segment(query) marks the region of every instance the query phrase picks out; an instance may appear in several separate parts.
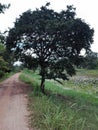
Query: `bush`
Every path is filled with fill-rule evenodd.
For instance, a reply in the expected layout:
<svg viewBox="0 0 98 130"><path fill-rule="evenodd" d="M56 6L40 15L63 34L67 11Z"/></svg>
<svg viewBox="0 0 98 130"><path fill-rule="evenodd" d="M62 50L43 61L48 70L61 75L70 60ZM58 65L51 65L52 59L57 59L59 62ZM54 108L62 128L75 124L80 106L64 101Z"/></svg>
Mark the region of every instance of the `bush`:
<svg viewBox="0 0 98 130"><path fill-rule="evenodd" d="M0 72L0 78L4 76L4 73L1 69Z"/></svg>
<svg viewBox="0 0 98 130"><path fill-rule="evenodd" d="M8 70L8 64L1 56L0 59L0 78L2 78L7 71L8 73L9 68Z"/></svg>

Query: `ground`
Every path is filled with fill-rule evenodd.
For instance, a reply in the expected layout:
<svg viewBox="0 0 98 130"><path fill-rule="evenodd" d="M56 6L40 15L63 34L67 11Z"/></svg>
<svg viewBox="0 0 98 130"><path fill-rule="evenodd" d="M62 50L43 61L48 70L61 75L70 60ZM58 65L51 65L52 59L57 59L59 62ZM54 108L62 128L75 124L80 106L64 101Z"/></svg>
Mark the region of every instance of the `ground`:
<svg viewBox="0 0 98 130"><path fill-rule="evenodd" d="M20 73L18 73L14 75L1 83L0 84L0 130L32 130L29 128L28 117L29 113L27 109L27 103L28 99L27 98L27 94L29 89L28 85L27 85L19 80L19 77Z"/></svg>

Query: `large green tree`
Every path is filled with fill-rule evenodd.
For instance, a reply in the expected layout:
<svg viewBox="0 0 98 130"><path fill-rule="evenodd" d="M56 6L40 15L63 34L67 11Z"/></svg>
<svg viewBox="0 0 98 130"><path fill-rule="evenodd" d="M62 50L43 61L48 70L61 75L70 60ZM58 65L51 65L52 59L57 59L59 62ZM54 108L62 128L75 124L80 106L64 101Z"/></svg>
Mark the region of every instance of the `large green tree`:
<svg viewBox="0 0 98 130"><path fill-rule="evenodd" d="M68 76L72 76L75 72L74 65L78 65L81 60L82 56L80 54L82 49L88 50L93 42L93 36L94 30L90 28L90 26L83 20L79 18L76 18L75 8L72 7L74 6L67 6L67 10L64 11L64 10L58 13L53 10L48 8L49 4L48 2L46 5L41 7L41 8L34 11L29 10L25 12L16 20L14 28L12 28L9 32L9 34L7 40L7 46L9 51L10 49L10 53L14 51L15 56L19 58L20 57L28 51L26 50L32 50L37 60L37 64L40 66L41 83L40 87L42 92L45 93L44 89L45 85L45 79L49 78L50 79L58 80L59 79L64 79L62 80L68 79Z"/></svg>

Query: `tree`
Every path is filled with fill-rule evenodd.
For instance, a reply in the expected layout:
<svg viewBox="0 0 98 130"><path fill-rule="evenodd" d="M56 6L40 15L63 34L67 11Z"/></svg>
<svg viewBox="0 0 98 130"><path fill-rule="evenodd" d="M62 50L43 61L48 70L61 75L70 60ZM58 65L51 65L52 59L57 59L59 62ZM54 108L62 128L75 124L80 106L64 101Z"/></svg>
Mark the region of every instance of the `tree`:
<svg viewBox="0 0 98 130"><path fill-rule="evenodd" d="M78 65L79 61L81 60L81 56L80 54L82 49L88 50L93 42L93 36L94 30L90 28L90 26L81 19L79 18L75 18L76 14L75 12L75 8L72 7L74 6L67 6L67 10L65 12L64 10L59 13L58 13L51 9L48 9L49 3L45 4L47 5L41 7L41 8L34 11L29 10L25 12L16 20L14 28L11 29L7 38L7 46L9 51L10 49L10 53L14 51L15 52L15 56L19 58L24 52L25 54L28 49L33 49L33 54L35 54L37 59L37 62L40 68L41 82L41 83L40 87L42 92L45 93L44 89L45 85L45 79L55 79L53 80L64 79L62 80L68 79L68 76L73 76L71 75L75 74L75 70L74 65Z"/></svg>
<svg viewBox="0 0 98 130"><path fill-rule="evenodd" d="M10 4L7 5L3 4L0 3L0 13L4 13L6 8L7 10L10 6Z"/></svg>
<svg viewBox="0 0 98 130"><path fill-rule="evenodd" d="M8 63L3 59L4 58L0 56L0 78L4 76L5 72L9 71L8 70Z"/></svg>
<svg viewBox="0 0 98 130"><path fill-rule="evenodd" d="M98 67L98 53L92 52L93 51L88 51L86 55L83 60L83 62L80 66L87 69L97 69Z"/></svg>
<svg viewBox="0 0 98 130"><path fill-rule="evenodd" d="M30 52L29 53L25 53L27 54L23 53L20 60L22 62L22 66L26 68L36 70L36 69L38 66L38 62L36 58L34 56L33 58Z"/></svg>
<svg viewBox="0 0 98 130"><path fill-rule="evenodd" d="M5 72L9 71L8 63L6 62L5 57L6 49L4 45L0 43L0 79L3 75L4 77Z"/></svg>
<svg viewBox="0 0 98 130"><path fill-rule="evenodd" d="M6 59L6 52L7 54L6 50L6 46L4 45L5 41L5 37L0 33L0 79L3 75L4 77L4 73L9 70L8 67L8 63L6 61L7 57ZM0 13L4 13L5 9L9 8L10 4L9 5L5 5L0 3Z"/></svg>

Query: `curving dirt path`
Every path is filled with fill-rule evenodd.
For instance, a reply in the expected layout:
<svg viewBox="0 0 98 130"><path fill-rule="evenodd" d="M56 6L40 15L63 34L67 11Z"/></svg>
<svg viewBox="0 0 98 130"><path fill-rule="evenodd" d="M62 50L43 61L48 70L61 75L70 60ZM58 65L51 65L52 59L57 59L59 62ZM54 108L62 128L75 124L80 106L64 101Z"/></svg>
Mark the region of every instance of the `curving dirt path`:
<svg viewBox="0 0 98 130"><path fill-rule="evenodd" d="M29 88L26 84L22 82L18 79L20 74L21 73L18 73L14 75L1 83L0 84L0 130L31 130L28 126L28 122L27 117L28 119L28 114L29 114L27 110L27 94L29 89L27 88Z"/></svg>

